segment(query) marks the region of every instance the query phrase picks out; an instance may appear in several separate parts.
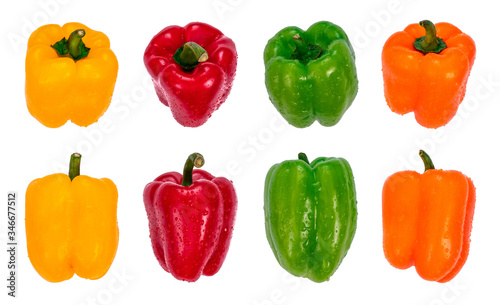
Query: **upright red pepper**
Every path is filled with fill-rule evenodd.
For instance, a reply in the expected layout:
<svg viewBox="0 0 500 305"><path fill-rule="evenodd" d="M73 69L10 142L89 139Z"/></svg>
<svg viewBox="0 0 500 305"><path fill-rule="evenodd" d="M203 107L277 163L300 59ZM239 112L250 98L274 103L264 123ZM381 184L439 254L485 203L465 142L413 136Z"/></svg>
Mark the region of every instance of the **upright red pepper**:
<svg viewBox="0 0 500 305"><path fill-rule="evenodd" d="M144 190L144 202L149 221L150 236L154 253L161 266L177 279L192 282L198 280L201 275L211 276L219 271L228 251L234 225L237 205L237 197L231 181L222 177L215 177L203 170L193 170L193 166L200 167L204 164L203 155L194 152L188 158L185 165L183 175L176 172L169 172L160 176L146 186Z"/></svg>
<svg viewBox="0 0 500 305"><path fill-rule="evenodd" d="M226 99L229 93L235 76L237 60L236 48L234 42L217 29L205 23L193 22L184 27L176 26L167 27L154 36L145 51L144 62L147 69L152 78L157 95L162 103L170 107L173 115L177 122L186 127L197 127L203 125L213 113Z"/></svg>

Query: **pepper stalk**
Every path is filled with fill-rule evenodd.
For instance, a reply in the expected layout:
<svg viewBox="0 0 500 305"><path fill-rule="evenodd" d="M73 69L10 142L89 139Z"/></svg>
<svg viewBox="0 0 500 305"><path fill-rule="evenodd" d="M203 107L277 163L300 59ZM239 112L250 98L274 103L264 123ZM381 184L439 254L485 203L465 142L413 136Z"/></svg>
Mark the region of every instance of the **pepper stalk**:
<svg viewBox="0 0 500 305"><path fill-rule="evenodd" d="M427 20L419 21L419 25L425 28L426 32L426 35L416 39L413 45L419 51L424 54L431 53L439 53L448 47L447 46L443 39L436 36L436 30L435 26L431 21Z"/></svg>
<svg viewBox="0 0 500 305"><path fill-rule="evenodd" d="M71 57L75 61L77 61L88 56L90 48L86 47L82 40L86 33L84 29L77 29L71 33L68 39L64 37L59 41L50 47L56 50L56 51L60 57Z"/></svg>
<svg viewBox="0 0 500 305"><path fill-rule="evenodd" d="M192 185L193 181L193 167L199 168L203 166L205 161L204 162L204 158L201 154L197 153L192 153L187 159L185 163L181 185L186 187Z"/></svg>
<svg viewBox="0 0 500 305"><path fill-rule="evenodd" d="M421 150L419 152L419 156L420 156L423 162L425 167L425 171L430 170L436 169L430 157L425 151Z"/></svg>
<svg viewBox="0 0 500 305"><path fill-rule="evenodd" d="M74 178L80 175L80 171L81 157L82 157L81 154L77 153L73 153L71 156L70 161L69 168L69 172L68 176L72 182Z"/></svg>
<svg viewBox="0 0 500 305"><path fill-rule="evenodd" d="M298 159L303 161L308 164L310 164L310 163L306 154L301 152L301 153L298 154Z"/></svg>
<svg viewBox="0 0 500 305"><path fill-rule="evenodd" d="M173 58L183 69L188 70L192 70L200 63L204 62L208 60L208 54L205 49L198 44L194 42L187 42L178 49L173 56Z"/></svg>
<svg viewBox="0 0 500 305"><path fill-rule="evenodd" d="M296 46L296 47L291 56L292 59L298 59L302 64L307 65L307 63L321 56L322 50L321 46L306 43L300 35L301 34L296 34L293 36L293 40Z"/></svg>

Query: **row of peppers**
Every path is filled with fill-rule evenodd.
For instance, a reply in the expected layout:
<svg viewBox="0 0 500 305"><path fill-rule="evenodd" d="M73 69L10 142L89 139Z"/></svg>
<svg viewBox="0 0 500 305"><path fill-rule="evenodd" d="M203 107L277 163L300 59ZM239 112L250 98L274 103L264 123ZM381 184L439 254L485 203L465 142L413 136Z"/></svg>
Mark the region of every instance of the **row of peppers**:
<svg viewBox="0 0 500 305"><path fill-rule="evenodd" d="M321 157L310 162L305 154L300 153L298 159L281 162L270 168L265 179L264 196L265 228L268 242L279 264L291 274L318 282L327 281L339 267L351 246L357 226L357 203L354 179L350 164L343 158ZM119 237L117 218L118 191L114 183L106 178L98 179L80 174L81 154L75 153L71 157L68 175L62 173L49 175L31 182L26 191L26 234L29 259L37 272L47 281L60 282L72 278L74 274L87 279L98 279L105 275L113 262L117 250ZM386 258L392 266L403 270L413 266L422 278L429 281L448 282L457 275L467 260L475 203L475 188L471 179L458 171L435 169L430 157L424 152L419 152L426 168L423 174L413 171L397 172L386 179L382 192L383 228L383 247ZM205 161L201 154L193 153L188 157L182 173L170 172L161 175L144 187L143 196L153 251L162 268L180 280L194 282L202 275L213 276L221 268L229 249L236 218L237 198L233 183L224 177L215 177L206 171L194 168L203 166Z"/></svg>
<svg viewBox="0 0 500 305"><path fill-rule="evenodd" d="M33 32L29 39L26 60L26 99L29 112L44 125L53 128L62 126L69 120L80 126L87 126L97 121L110 105L118 71L118 61L110 47L109 39L103 33L92 30L80 23L69 23L62 26L46 24ZM342 28L330 22L322 21L314 24L305 31L297 27L286 27L268 41L264 51L265 81L270 100L287 122L296 127L304 128L317 121L324 126L332 126L338 123L357 95L358 85L354 50ZM426 128L436 128L446 125L454 116L465 94L466 84L475 59L476 50L474 40L449 23L434 24L425 20L391 36L382 50L382 67L386 100L391 110L401 115L414 111L417 122ZM144 63L152 79L159 100L170 108L175 120L183 126L196 127L203 125L228 97L236 74L237 54L234 42L217 29L205 23L196 22L183 26L169 26L154 36L144 53Z"/></svg>

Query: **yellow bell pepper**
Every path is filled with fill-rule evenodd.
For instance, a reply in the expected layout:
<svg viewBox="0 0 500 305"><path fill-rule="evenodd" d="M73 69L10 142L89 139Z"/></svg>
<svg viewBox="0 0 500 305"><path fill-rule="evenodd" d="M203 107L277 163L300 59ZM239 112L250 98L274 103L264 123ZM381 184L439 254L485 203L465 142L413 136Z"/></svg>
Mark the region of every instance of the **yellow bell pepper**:
<svg viewBox="0 0 500 305"><path fill-rule="evenodd" d="M47 127L55 128L63 125L69 120L80 126L88 126L98 120L105 112L110 104L118 72L118 61L110 46L109 38L103 33L92 30L80 23L68 23L62 26L51 24L42 26L33 32L28 41L28 47L25 66L26 76L26 85L25 90L28 109L31 115Z"/></svg>
<svg viewBox="0 0 500 305"><path fill-rule="evenodd" d="M118 193L115 184L107 178L98 179L79 174L80 154L75 153L71 157L69 175L60 173L51 175L32 181L26 190L26 211L25 220L28 255L33 266L40 276L50 282L60 282L70 279L75 273L80 277L93 280L101 278L109 269L113 261L117 250L119 236L117 220L117 207Z"/></svg>

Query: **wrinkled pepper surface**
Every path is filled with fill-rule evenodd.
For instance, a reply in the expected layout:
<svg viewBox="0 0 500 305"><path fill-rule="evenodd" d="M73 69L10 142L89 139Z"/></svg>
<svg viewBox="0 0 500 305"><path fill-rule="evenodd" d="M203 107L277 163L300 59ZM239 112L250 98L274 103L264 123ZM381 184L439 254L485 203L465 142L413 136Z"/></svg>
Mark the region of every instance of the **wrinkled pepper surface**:
<svg viewBox="0 0 500 305"><path fill-rule="evenodd" d="M186 127L197 127L203 125L227 98L230 92L236 71L237 59L237 54L234 42L217 29L207 24L199 22L193 22L184 27L176 26L167 27L154 36L145 51L144 62L147 69L152 78L156 92L161 102L170 108L175 119L178 123Z"/></svg>
<svg viewBox="0 0 500 305"><path fill-rule="evenodd" d="M266 233L268 241L274 254L280 265L292 275L308 278L315 282L327 281L338 268L349 249L355 233L357 220L357 206L355 186L351 167L345 159L319 157L309 164L306 155L301 153L298 160L291 160L276 164L270 168L265 181L264 203Z"/></svg>
<svg viewBox="0 0 500 305"><path fill-rule="evenodd" d="M26 83L25 90L28 109L32 116L45 126L53 128L62 126L69 120L80 126L88 126L98 120L109 107L118 73L118 61L110 46L109 38L103 33L92 30L80 23L68 23L62 26L51 24L40 27L32 33L28 41L28 48L25 67L26 75Z"/></svg>
<svg viewBox="0 0 500 305"><path fill-rule="evenodd" d="M75 273L82 278L94 280L100 278L106 274L114 259L118 246L119 234L117 220L117 207L118 193L115 184L107 178L98 179L80 174L80 154L74 153L71 158L69 175L60 173L51 175L32 181L26 190L26 211L25 220L28 255L31 262L36 271L46 280L50 282L60 282L70 279Z"/></svg>
<svg viewBox="0 0 500 305"><path fill-rule="evenodd" d="M410 112L414 112L416 121L421 125L428 128L436 128L446 125L456 114L457 110L465 95L467 81L475 59L476 51L475 44L471 37L463 33L454 25L447 23L439 23L435 25L427 19L417 24L411 24L402 31L394 34L386 41L382 54L382 69L383 73L385 98L391 110L396 113L403 115Z"/></svg>
<svg viewBox="0 0 500 305"><path fill-rule="evenodd" d="M338 26L329 22L324 21L313 24L306 32L297 27L287 27L280 31L268 41L264 51L265 73L265 81L270 100L287 122L296 127L302 128L310 126L316 119L322 126L332 126L338 123L355 98L358 90L358 81L356 72L354 51L345 32Z"/></svg>
<svg viewBox="0 0 500 305"><path fill-rule="evenodd" d="M390 176L384 184L382 197L383 211L383 241L385 257L393 267L404 269L414 266L419 276L428 281L447 282L454 278L459 272L467 260L469 249L476 195L472 180L460 172L453 170L436 170L429 156L421 150L420 155L425 165L425 172L421 174L414 171L401 171Z"/></svg>
<svg viewBox="0 0 500 305"><path fill-rule="evenodd" d="M154 253L158 261L165 271L169 272L177 279L190 282L198 280L202 274L206 276L211 276L217 273L225 260L229 248L235 221L237 205L237 198L232 182L222 177L216 177L203 170L193 170L193 166L200 167L204 164L203 155L194 153L188 157L182 174L175 172L169 172L160 176L146 186L144 190L144 202L149 222L150 236Z"/></svg>

